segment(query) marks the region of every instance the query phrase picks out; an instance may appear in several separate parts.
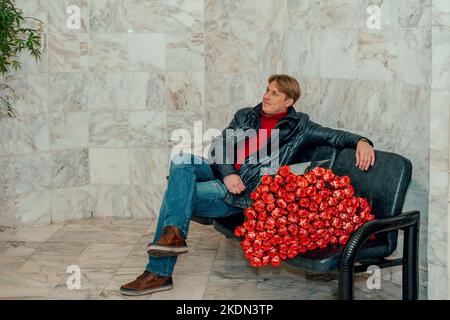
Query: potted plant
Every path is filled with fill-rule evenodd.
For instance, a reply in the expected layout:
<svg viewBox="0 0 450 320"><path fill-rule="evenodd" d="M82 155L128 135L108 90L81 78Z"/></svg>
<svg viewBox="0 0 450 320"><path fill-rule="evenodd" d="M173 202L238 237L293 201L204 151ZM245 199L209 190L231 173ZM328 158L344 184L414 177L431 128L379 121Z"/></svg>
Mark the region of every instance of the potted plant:
<svg viewBox="0 0 450 320"><path fill-rule="evenodd" d="M28 50L31 56L38 60L41 55L41 38L39 34L40 30L24 27L24 23L27 19L31 19L43 22L38 19L24 16L23 11L15 7L15 0L0 0L0 71L1 75L0 88L0 119L6 117L15 117L14 110L8 98L14 93L14 89L6 83L5 79L6 75L12 71L18 71L21 67L21 63L17 56L23 49Z"/></svg>

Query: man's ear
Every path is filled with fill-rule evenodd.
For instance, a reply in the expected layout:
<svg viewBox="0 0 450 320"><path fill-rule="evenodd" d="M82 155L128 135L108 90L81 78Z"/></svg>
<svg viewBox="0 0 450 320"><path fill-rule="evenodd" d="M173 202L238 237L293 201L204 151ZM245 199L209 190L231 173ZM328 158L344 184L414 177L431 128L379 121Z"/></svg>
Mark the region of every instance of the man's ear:
<svg viewBox="0 0 450 320"><path fill-rule="evenodd" d="M286 107L292 106L294 103L294 99L289 97L290 98L286 99Z"/></svg>

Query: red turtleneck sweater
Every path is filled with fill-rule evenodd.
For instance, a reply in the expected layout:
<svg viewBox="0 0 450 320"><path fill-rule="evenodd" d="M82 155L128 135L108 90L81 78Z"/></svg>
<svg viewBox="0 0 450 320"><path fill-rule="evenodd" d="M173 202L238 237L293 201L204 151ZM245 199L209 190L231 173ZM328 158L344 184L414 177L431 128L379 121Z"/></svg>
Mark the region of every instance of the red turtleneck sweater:
<svg viewBox="0 0 450 320"><path fill-rule="evenodd" d="M273 115L266 115L261 108L261 126L259 130L258 129L258 134L252 137L245 141L245 146L241 148L237 151L237 162L234 166L236 170L240 169L241 165L248 156L259 150L264 146L271 134L271 130L275 127L279 120L285 116L287 112L280 113ZM267 135L261 135L261 129L267 130Z"/></svg>

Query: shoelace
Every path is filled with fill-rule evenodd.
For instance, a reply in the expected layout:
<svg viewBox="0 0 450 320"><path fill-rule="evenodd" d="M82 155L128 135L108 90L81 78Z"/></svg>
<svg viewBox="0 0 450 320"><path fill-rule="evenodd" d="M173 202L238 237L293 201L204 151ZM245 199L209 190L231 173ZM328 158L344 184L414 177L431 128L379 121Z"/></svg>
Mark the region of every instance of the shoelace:
<svg viewBox="0 0 450 320"><path fill-rule="evenodd" d="M139 276L138 276L137 280L142 280L148 278L148 277L153 275L152 273L146 270L145 270L143 274Z"/></svg>

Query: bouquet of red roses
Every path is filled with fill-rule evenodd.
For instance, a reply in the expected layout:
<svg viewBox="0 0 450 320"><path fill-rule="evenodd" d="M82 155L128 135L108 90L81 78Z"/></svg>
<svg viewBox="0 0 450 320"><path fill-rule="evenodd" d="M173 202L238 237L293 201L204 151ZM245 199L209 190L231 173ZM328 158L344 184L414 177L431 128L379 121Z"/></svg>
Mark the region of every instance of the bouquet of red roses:
<svg viewBox="0 0 450 320"><path fill-rule="evenodd" d="M348 176L336 176L331 169L316 167L307 173L300 175L294 174L288 165L280 167L275 175L263 175L259 186L250 194L253 204L245 210L246 221L242 225L235 228L234 233L239 237L243 237L241 244L245 256L254 267L266 266L270 264L274 266L279 266L281 261L318 248L325 248L329 244L346 244L351 234L367 221L373 220L374 216L371 212L371 207L366 198L355 196L355 191Z"/></svg>

